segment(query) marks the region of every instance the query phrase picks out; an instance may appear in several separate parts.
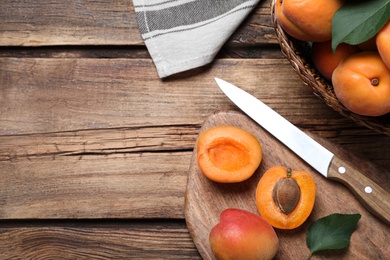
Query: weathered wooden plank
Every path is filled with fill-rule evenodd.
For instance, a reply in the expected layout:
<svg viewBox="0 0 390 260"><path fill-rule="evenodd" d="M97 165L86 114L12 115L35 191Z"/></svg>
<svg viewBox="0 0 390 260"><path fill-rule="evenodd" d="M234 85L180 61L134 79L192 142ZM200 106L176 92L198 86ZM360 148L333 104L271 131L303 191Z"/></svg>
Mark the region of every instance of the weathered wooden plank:
<svg viewBox="0 0 390 260"><path fill-rule="evenodd" d="M27 47L21 46L23 47L0 47L0 57L21 58L98 58L129 58L144 59L151 58L145 46L41 46L37 47L31 46ZM260 55L265 52L271 57L281 57L282 54L280 49L272 48L262 51L262 49L256 48L255 51L245 51L245 49L239 50L239 53L245 57L255 57L256 54Z"/></svg>
<svg viewBox="0 0 390 260"><path fill-rule="evenodd" d="M30 133L58 132L72 130L143 126L150 125L189 125L203 122L205 117L216 110L237 109L223 94L214 82L213 77L220 77L241 86L261 99L293 122L302 125L315 125L323 131L337 127L338 132L342 123L344 128L357 126L349 121L345 121L335 112L324 104L305 87L291 67L286 59L218 59L211 65L174 76L168 79L160 80L151 59L50 59L34 58L30 59L0 58L0 126L0 135L16 135Z"/></svg>
<svg viewBox="0 0 390 260"><path fill-rule="evenodd" d="M99 131L89 130L15 136L0 136L0 175L0 219L57 218L150 218L154 217L169 218L182 218L183 214L184 195L189 159L199 127L175 126L151 127L124 129L103 129Z"/></svg>
<svg viewBox="0 0 390 260"><path fill-rule="evenodd" d="M25 1L3 0L0 11L0 22L1 26L0 37L0 45L5 46L34 46L67 45L143 45L131 0L115 0L117 1L105 0L70 1L50 0L37 1L29 0Z"/></svg>
<svg viewBox="0 0 390 260"><path fill-rule="evenodd" d="M197 136L200 124L187 125L131 127L94 130L80 130L49 133L28 134L16 135L0 135L0 162L12 162L23 158L27 160L39 160L40 157L76 156L91 155L100 155L104 157L105 155L131 153L154 152L163 151L167 152L184 151L189 151L193 149ZM390 166L389 138L384 136L375 134L369 135L366 130L357 128L353 131L358 137L353 136L351 129L341 129L344 127L341 123L339 130L335 124L333 129L322 128L317 126L305 125L305 123L299 122L306 129L314 133L320 134L325 137L338 143L348 149L364 156L385 168Z"/></svg>
<svg viewBox="0 0 390 260"><path fill-rule="evenodd" d="M78 1L44 0L40 1L28 0L23 1L3 0L0 9L0 46L44 46L67 45L128 45L139 46L144 44L139 32L132 0L126 0L97 0ZM261 2L230 40L231 44L256 44L277 43L271 23L270 12L270 0Z"/></svg>
<svg viewBox="0 0 390 260"><path fill-rule="evenodd" d="M173 218L182 217L182 208L189 157L197 135L198 127L170 126L166 127L150 127L126 129L115 129L95 131L92 130L16 136L0 136L0 171L1 175L0 186L0 219L21 218L67 218L71 216L75 218L97 218L101 216L107 216L111 218L126 217L148 218L153 217L168 217Z"/></svg>
<svg viewBox="0 0 390 260"><path fill-rule="evenodd" d="M0 182L0 219L22 219L105 218L183 218L184 195L191 152L160 153L147 153L100 155L59 156L43 156L36 158L21 158L6 162L0 162L1 175Z"/></svg>
<svg viewBox="0 0 390 260"><path fill-rule="evenodd" d="M0 161L17 161L23 158L30 161L42 157L52 157L67 156L100 155L102 156L114 154L140 153L151 152L166 152L189 151L193 149L200 125L182 125L168 126L154 126L123 128L118 128L95 130L84 130L37 134L28 134L11 136L4 135L0 137Z"/></svg>
<svg viewBox="0 0 390 260"><path fill-rule="evenodd" d="M7 259L127 259L201 259L185 225L184 221L170 221L152 222L123 220L112 223L94 223L90 221L74 221L70 223L54 223L46 220L44 224L38 224L31 222L13 225L11 224L0 227L0 259Z"/></svg>
<svg viewBox="0 0 390 260"><path fill-rule="evenodd" d="M77 131L11 136L0 136L0 219L57 218L150 218L154 217L169 218L183 218L184 193L189 160L198 131L198 126L156 126L154 127L142 127Z"/></svg>

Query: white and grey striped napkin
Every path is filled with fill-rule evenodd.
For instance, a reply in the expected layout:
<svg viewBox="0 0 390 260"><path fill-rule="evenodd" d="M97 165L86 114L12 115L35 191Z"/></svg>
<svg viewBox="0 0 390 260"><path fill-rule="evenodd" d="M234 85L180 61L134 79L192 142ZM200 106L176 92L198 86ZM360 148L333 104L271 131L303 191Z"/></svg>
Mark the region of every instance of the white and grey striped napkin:
<svg viewBox="0 0 390 260"><path fill-rule="evenodd" d="M160 78L166 77L173 74L202 66L211 62L226 41L257 4L260 0L133 0L135 10L140 31L148 51L152 58Z"/></svg>

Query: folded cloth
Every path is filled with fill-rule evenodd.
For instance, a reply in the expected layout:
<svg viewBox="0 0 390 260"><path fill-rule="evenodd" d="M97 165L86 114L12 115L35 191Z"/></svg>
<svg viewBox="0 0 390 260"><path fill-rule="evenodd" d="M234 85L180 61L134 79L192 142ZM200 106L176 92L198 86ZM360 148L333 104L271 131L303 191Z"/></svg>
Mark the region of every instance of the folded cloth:
<svg viewBox="0 0 390 260"><path fill-rule="evenodd" d="M160 78L166 77L173 74L205 65L211 62L226 41L250 12L257 4L260 0L133 0L134 7L140 31L148 51L152 58Z"/></svg>

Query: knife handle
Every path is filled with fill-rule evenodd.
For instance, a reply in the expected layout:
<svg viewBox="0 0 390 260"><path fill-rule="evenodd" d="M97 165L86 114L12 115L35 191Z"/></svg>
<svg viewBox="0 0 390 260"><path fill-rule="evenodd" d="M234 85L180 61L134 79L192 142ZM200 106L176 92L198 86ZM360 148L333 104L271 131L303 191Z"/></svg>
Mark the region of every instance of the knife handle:
<svg viewBox="0 0 390 260"><path fill-rule="evenodd" d="M328 178L336 180L341 182L347 186L354 194L363 206L365 206L368 210L379 218L383 221L388 225L390 225L390 194L362 173L363 169L359 169L355 167L335 155L329 167Z"/></svg>

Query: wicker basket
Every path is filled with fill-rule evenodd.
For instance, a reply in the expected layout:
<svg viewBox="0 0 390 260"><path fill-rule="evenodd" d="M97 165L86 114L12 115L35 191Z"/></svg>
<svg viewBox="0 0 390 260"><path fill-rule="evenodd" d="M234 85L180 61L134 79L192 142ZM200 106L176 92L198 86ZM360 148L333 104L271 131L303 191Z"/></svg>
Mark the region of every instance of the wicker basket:
<svg viewBox="0 0 390 260"><path fill-rule="evenodd" d="M312 63L310 57L310 45L305 42L298 41L286 34L277 22L275 15L275 0L271 0L271 14L272 20L278 41L282 51L289 61L293 68L297 73L303 82L312 89L313 93L326 103L329 106L342 115L353 120L362 125L387 135L390 135L390 114L378 117L371 117L358 115L345 108L338 100L334 93L332 85L323 78L315 68Z"/></svg>

